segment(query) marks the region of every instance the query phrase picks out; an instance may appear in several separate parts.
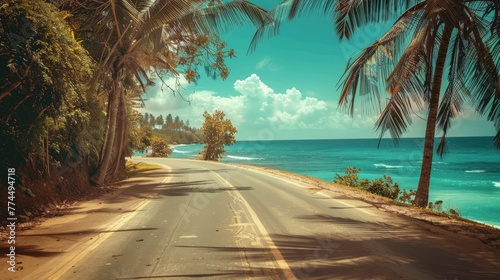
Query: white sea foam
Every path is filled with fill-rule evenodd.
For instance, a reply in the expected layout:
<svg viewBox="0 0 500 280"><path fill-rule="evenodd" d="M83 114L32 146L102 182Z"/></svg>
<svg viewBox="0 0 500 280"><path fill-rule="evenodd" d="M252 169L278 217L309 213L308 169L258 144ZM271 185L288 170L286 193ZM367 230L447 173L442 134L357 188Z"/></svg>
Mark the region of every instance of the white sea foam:
<svg viewBox="0 0 500 280"><path fill-rule="evenodd" d="M380 163L374 164L375 167L384 167L388 169L403 168L403 166L398 166L388 165Z"/></svg>
<svg viewBox="0 0 500 280"><path fill-rule="evenodd" d="M191 153L188 151L181 151L174 149L173 150L174 153L179 153L184 154Z"/></svg>
<svg viewBox="0 0 500 280"><path fill-rule="evenodd" d="M467 170L464 172L469 173L483 173L487 171L485 170Z"/></svg>
<svg viewBox="0 0 500 280"><path fill-rule="evenodd" d="M228 155L227 157L232 159L241 160L262 160L265 158L258 158L246 157L236 156Z"/></svg>
<svg viewBox="0 0 500 280"><path fill-rule="evenodd" d="M500 182L496 182L494 181L492 182L494 186L500 188Z"/></svg>

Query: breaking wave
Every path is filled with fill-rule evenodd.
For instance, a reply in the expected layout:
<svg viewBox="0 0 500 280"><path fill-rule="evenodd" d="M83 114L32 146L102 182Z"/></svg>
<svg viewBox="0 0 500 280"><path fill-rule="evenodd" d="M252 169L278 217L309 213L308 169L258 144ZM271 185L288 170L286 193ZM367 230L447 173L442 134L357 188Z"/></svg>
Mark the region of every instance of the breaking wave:
<svg viewBox="0 0 500 280"><path fill-rule="evenodd" d="M377 163L373 165L376 167L383 167L389 169L403 168L403 166L398 166L388 165L380 163Z"/></svg>
<svg viewBox="0 0 500 280"><path fill-rule="evenodd" d="M258 158L246 157L236 156L228 155L227 158L229 158L237 160L264 160L264 158Z"/></svg>
<svg viewBox="0 0 500 280"><path fill-rule="evenodd" d="M482 169L481 169L479 170L467 170L464 172L469 173L483 173L487 171Z"/></svg>

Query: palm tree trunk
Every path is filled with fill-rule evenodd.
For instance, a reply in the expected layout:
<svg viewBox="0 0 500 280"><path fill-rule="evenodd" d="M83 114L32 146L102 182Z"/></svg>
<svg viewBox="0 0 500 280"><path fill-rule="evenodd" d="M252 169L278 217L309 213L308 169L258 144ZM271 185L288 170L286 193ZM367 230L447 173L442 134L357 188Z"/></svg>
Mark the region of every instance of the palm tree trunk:
<svg viewBox="0 0 500 280"><path fill-rule="evenodd" d="M98 185L102 185L105 181L108 175L109 170L111 163L113 159L112 155L116 132L117 119L119 102L119 98L123 89L121 84L119 80L120 79L119 75L114 75L113 87L108 100L107 125L107 129L106 138L104 143L103 148L102 158L97 172L93 179L94 182Z"/></svg>
<svg viewBox="0 0 500 280"><path fill-rule="evenodd" d="M420 177L418 186L415 198L414 205L421 207L426 207L428 203L430 181L432 169L432 164L434 152L434 142L438 109L439 105L442 81L446 59L453 28L449 25L445 25L438 52L437 60L433 77L429 107L424 144L423 156Z"/></svg>
<svg viewBox="0 0 500 280"><path fill-rule="evenodd" d="M120 172L124 171L125 167L125 162L124 158L126 153L126 149L128 134L128 129L127 131L128 123L127 115L126 98L123 90L119 99L119 103L117 117L117 125L114 144L113 160L111 165L112 169L110 172L108 177L113 180L117 178Z"/></svg>

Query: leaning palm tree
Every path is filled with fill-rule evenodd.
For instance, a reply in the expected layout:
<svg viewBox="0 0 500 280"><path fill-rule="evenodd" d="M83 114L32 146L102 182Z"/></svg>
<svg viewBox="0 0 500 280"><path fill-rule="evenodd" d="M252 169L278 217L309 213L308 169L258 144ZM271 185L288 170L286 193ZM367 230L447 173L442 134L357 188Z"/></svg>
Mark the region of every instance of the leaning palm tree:
<svg viewBox="0 0 500 280"><path fill-rule="evenodd" d="M86 39L89 50L100 65L95 74L94 84L96 88L107 93L107 128L99 168L93 179L98 185L113 180L124 166L127 138L127 100L130 96L137 98L131 91L138 84L144 89L152 82L152 77L160 73L170 73L178 76L177 66L180 62L180 54L193 51L201 39L222 31L228 26L250 22L259 27L269 21L265 10L245 1L236 1L227 3L211 0L73 0L71 1L60 1L62 8L71 12L76 20L82 38Z"/></svg>
<svg viewBox="0 0 500 280"><path fill-rule="evenodd" d="M414 204L423 207L427 205L434 150L435 135L437 128L443 132L437 151L441 157L446 151L446 137L454 119L463 113L464 106L468 101L480 115L486 115L488 120L494 122L497 132L494 140L496 147L500 149L500 1L496 0L335 0L285 0L271 12L275 19L274 29L265 26L259 29L253 42L254 44L265 35L274 35L282 19L292 19L298 15L312 11L322 11L329 15L334 15L336 31L340 39L350 39L357 28L367 24L395 21L391 28L378 40L362 51L356 59L349 63L341 84L342 90L338 104L352 114L359 99L366 102L364 108L374 108L380 110L380 116L375 125L381 138L387 130L396 141L405 133L412 122L412 116L415 109L427 115L427 122L420 178ZM444 74L448 83L443 83Z"/></svg>

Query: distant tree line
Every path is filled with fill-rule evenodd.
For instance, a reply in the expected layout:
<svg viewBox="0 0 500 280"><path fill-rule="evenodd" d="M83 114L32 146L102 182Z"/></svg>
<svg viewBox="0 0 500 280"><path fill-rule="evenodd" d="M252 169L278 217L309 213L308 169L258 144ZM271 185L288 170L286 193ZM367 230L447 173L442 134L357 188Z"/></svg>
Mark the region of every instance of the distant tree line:
<svg viewBox="0 0 500 280"><path fill-rule="evenodd" d="M196 144L203 143L203 134L201 130L189 126L189 120L185 121L181 120L177 115L174 119L169 113L164 120L163 115L155 116L147 112L143 115L136 111L130 116L129 122L130 126L129 131L129 150L127 155L133 155L133 150L143 153L150 151L150 155L156 157L168 157L172 152L168 145L185 144Z"/></svg>
<svg viewBox="0 0 500 280"><path fill-rule="evenodd" d="M143 117L144 121L144 124L148 125L152 128L155 133L160 134L167 136L170 140L170 144L194 144L203 143L203 134L199 128L195 128L190 126L190 121L188 120L184 121L178 116L173 117L170 113L164 118L161 114L155 117L153 114L146 112Z"/></svg>

